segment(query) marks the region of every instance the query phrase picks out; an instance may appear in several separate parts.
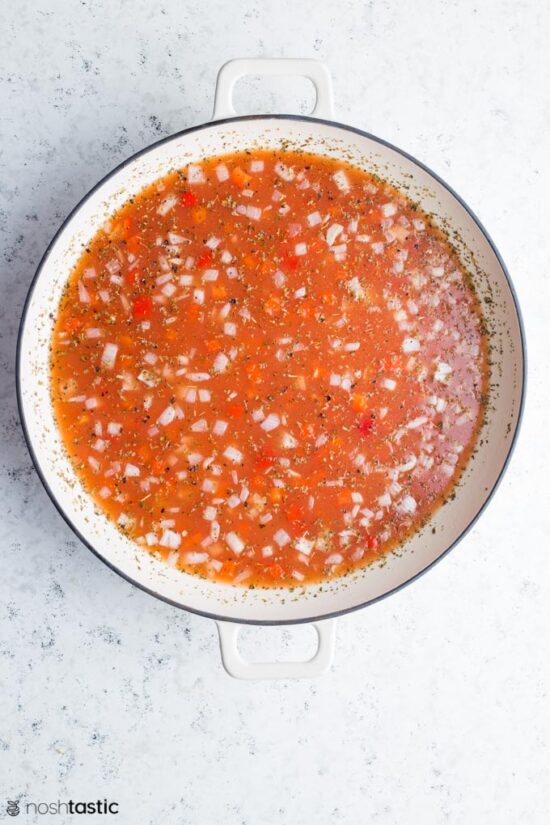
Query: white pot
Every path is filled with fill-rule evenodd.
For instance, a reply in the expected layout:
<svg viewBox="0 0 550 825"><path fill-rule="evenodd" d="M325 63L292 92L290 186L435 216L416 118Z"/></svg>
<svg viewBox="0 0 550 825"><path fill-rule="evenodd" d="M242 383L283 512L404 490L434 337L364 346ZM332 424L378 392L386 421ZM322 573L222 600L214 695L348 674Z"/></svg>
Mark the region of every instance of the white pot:
<svg viewBox="0 0 550 825"><path fill-rule="evenodd" d="M355 129L332 121L331 79L322 63L306 60L237 60L224 65L218 77L213 121L160 141L117 167L82 200L60 229L42 259L29 292L21 324L18 352L18 390L21 418L35 466L53 502L82 541L111 568L144 590L174 605L218 620L224 665L232 675L247 678L314 675L329 667L334 643L334 617L376 601L415 579L454 546L478 517L502 476L515 440L523 402L525 350L518 306L506 268L484 228L460 198L442 181L416 160L382 140ZM427 528L414 535L399 554L390 555L385 566L367 568L343 579L294 589L248 589L203 580L168 567L121 534L84 491L64 451L50 402L49 345L61 292L85 245L112 212L150 183L174 169L208 156L254 147L277 148L283 145L348 160L360 167L376 172L403 189L458 240L458 251L466 266L472 271L485 314L491 342L491 384L488 413L475 456L467 468L452 501L437 511ZM236 79L248 73L305 75L313 81L318 95L313 118L282 115L235 117L231 101ZM319 634L319 649L312 661L301 663L249 664L240 657L236 643L238 623L279 624L314 621Z"/></svg>

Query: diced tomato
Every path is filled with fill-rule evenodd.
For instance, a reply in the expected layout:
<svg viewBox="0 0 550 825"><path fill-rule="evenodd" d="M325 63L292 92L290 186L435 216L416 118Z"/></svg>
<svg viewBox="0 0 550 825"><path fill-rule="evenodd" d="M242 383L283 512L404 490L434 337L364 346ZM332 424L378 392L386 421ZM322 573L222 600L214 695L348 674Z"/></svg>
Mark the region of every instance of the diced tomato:
<svg viewBox="0 0 550 825"><path fill-rule="evenodd" d="M226 409L227 415L233 418L241 418L244 414L244 407L239 404L229 404Z"/></svg>
<svg viewBox="0 0 550 825"><path fill-rule="evenodd" d="M193 320L197 319L202 309L200 305L193 303L186 308L188 318Z"/></svg>
<svg viewBox="0 0 550 825"><path fill-rule="evenodd" d="M201 206L197 206L192 211L192 216L194 223L199 224L203 223L206 219L207 215L207 210Z"/></svg>
<svg viewBox="0 0 550 825"><path fill-rule="evenodd" d="M251 176L244 172L240 167L236 167L231 174L231 178L234 183L241 188L248 186L252 179Z"/></svg>
<svg viewBox="0 0 550 825"><path fill-rule="evenodd" d="M122 240L128 238L133 228L134 223L131 217L126 217L116 222L110 233L110 238L113 240Z"/></svg>
<svg viewBox="0 0 550 825"><path fill-rule="evenodd" d="M352 409L356 412L364 412L368 405L368 399L366 395L362 393L357 392L352 394Z"/></svg>
<svg viewBox="0 0 550 825"><path fill-rule="evenodd" d="M181 194L180 199L180 203L185 207L191 207L197 205L199 201L198 196L193 192L186 190Z"/></svg>
<svg viewBox="0 0 550 825"><path fill-rule="evenodd" d="M336 297L333 292L327 291L322 291L321 296L322 300L325 305L334 305L336 302Z"/></svg>
<svg viewBox="0 0 550 825"><path fill-rule="evenodd" d="M262 383L262 371L257 363L250 363L245 369L245 370L250 381L255 384L259 384Z"/></svg>
<svg viewBox="0 0 550 825"><path fill-rule="evenodd" d="M204 269L210 266L213 261L213 257L212 253L208 248L201 253L197 259L196 263L197 269Z"/></svg>
<svg viewBox="0 0 550 825"><path fill-rule="evenodd" d="M264 306L264 312L271 317L276 317L280 314L281 310L281 302L279 298L273 295L265 301Z"/></svg>
<svg viewBox="0 0 550 825"><path fill-rule="evenodd" d="M218 284L214 283L212 286L212 295L215 300L223 300L227 298L227 291L226 287L222 284Z"/></svg>
<svg viewBox="0 0 550 825"><path fill-rule="evenodd" d="M281 503L284 499L284 492L281 488L273 487L269 492L269 496L273 504L277 504Z"/></svg>
<svg viewBox="0 0 550 825"><path fill-rule="evenodd" d="M148 461L151 455L151 450L147 444L142 444L137 448L137 452L141 459L145 461Z"/></svg>
<svg viewBox="0 0 550 825"><path fill-rule="evenodd" d="M352 496L350 490L343 489L338 492L337 497L338 503L344 506L352 503Z"/></svg>
<svg viewBox="0 0 550 825"><path fill-rule="evenodd" d="M286 516L290 522L294 522L303 521L305 517L305 513L301 506L296 503L291 503L288 507L286 511Z"/></svg>
<svg viewBox="0 0 550 825"><path fill-rule="evenodd" d="M150 317L152 310L152 300L150 296L146 295L141 295L134 299L133 308L133 316L135 320L142 320Z"/></svg>
<svg viewBox="0 0 550 825"><path fill-rule="evenodd" d="M140 252L141 246L141 237L138 235L132 235L126 239L126 250L131 254L136 255Z"/></svg>
<svg viewBox="0 0 550 825"><path fill-rule="evenodd" d="M83 322L80 318L73 317L67 319L64 324L65 330L70 333L74 332L81 327Z"/></svg>
<svg viewBox="0 0 550 825"><path fill-rule="evenodd" d="M370 225L376 224L381 221L382 215L380 209L376 207L372 207L369 211L361 216L361 224Z"/></svg>
<svg viewBox="0 0 550 825"><path fill-rule="evenodd" d="M309 302L300 302L298 307L297 312L302 318L310 318L313 314L315 306L312 302Z"/></svg>
<svg viewBox="0 0 550 825"><path fill-rule="evenodd" d="M279 579L283 578L284 574L284 569L279 563L275 562L275 563L269 566L266 571L273 579Z"/></svg>
<svg viewBox="0 0 550 825"><path fill-rule="evenodd" d="M244 256L243 261L244 265L249 269L255 269L257 266L257 261L255 257L249 254L248 254Z"/></svg>

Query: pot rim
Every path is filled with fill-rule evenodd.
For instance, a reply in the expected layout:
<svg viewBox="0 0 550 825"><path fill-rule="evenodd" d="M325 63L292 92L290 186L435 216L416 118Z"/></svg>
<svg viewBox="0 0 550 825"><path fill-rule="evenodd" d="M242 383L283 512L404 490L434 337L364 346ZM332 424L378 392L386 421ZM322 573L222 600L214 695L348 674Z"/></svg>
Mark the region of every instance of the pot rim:
<svg viewBox="0 0 550 825"><path fill-rule="evenodd" d="M524 414L527 377L527 351L524 323L516 292L509 272L492 238L478 217L453 188L436 173L415 157L391 143L359 128L333 120L293 114L258 114L222 118L186 128L152 143L138 151L112 169L91 188L78 202L63 221L48 245L38 265L27 293L18 330L15 371L17 404L23 433L34 467L47 494L62 518L84 545L105 565L132 585L174 607L217 621L223 621L246 625L275 626L312 623L348 614L376 603L394 594L414 582L450 553L470 531L491 501L508 467L516 445ZM60 235L83 205L109 180L124 168L148 152L166 143L189 134L216 126L255 120L285 120L316 123L335 127L364 137L394 151L413 163L430 176L451 194L472 219L492 250L505 277L511 296L519 328L521 348L521 386L517 420L503 465L487 497L477 512L457 538L431 562L405 581L382 594L359 604L315 616L292 619L263 620L246 618L233 618L189 607L149 588L133 579L100 553L78 530L55 497L46 476L41 469L31 441L25 418L21 381L21 358L22 340L29 306L40 275Z"/></svg>

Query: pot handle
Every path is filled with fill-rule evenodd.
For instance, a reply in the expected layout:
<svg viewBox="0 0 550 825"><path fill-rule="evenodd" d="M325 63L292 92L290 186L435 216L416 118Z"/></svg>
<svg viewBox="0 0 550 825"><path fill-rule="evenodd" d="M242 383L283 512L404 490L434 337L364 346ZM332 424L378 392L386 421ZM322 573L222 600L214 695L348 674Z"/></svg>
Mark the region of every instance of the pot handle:
<svg viewBox="0 0 550 825"><path fill-rule="evenodd" d="M217 621L222 661L224 667L228 674L234 678L248 680L273 679L308 678L316 677L328 671L333 660L335 643L336 619L330 619L313 623L318 639L318 647L312 658L306 661L290 662L248 662L242 656L238 648L238 636L242 625L230 622Z"/></svg>
<svg viewBox="0 0 550 825"><path fill-rule="evenodd" d="M213 120L234 117L237 113L233 105L233 93L236 82L245 75L291 76L304 76L311 80L316 90L316 102L311 114L316 117L324 119L332 119L334 114L332 84L332 79L326 65L320 61L309 59L284 58L276 59L258 58L254 59L234 59L223 65L219 71L216 84L213 115Z"/></svg>

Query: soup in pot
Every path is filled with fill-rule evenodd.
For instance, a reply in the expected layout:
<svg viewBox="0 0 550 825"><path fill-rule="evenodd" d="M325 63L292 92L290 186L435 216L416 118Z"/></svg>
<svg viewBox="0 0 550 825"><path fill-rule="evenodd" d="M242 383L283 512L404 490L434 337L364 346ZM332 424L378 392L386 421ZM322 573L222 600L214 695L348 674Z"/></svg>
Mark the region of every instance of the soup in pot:
<svg viewBox="0 0 550 825"><path fill-rule="evenodd" d="M106 516L141 547L189 573L244 586L294 586L341 575L378 560L422 526L451 493L474 448L482 417L487 378L487 349L479 307L469 277L446 238L406 196L385 181L349 165L324 157L292 152L253 151L203 160L170 174L128 201L89 242L63 292L52 342L51 383L56 419L76 474Z"/></svg>

